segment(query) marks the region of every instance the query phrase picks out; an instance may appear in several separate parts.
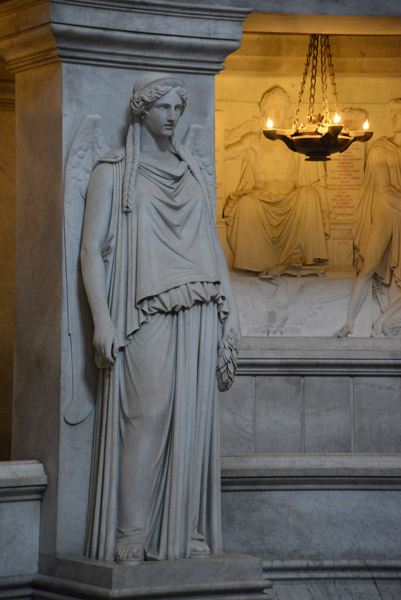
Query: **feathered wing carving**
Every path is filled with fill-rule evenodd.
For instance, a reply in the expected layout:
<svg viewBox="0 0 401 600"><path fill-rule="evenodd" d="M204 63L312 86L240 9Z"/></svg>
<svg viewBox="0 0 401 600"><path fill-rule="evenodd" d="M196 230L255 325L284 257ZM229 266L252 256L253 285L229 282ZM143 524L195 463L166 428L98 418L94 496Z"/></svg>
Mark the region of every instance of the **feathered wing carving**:
<svg viewBox="0 0 401 600"><path fill-rule="evenodd" d="M90 176L96 162L110 150L104 139L102 119L99 115L87 115L80 124L75 134L67 157L64 178L64 228L65 262L68 330L71 354L71 401L64 414L65 421L72 425L82 422L93 408L95 401L97 374L93 359L92 332L92 319L85 292L80 267L80 254L86 195Z"/></svg>
<svg viewBox="0 0 401 600"><path fill-rule="evenodd" d="M197 124L192 124L188 129L183 139L183 145L197 158L201 165L203 177L204 176L210 193L209 196L210 209L213 221L215 223L216 215L216 179L214 155L214 150L210 134L204 126Z"/></svg>
<svg viewBox="0 0 401 600"><path fill-rule="evenodd" d="M291 299L291 303L293 307L290 320L299 325L306 323L308 319L312 318L318 314L324 304L342 298L350 296L353 280L354 279L348 278L346 279L320 280L308 282L302 285L298 292Z"/></svg>

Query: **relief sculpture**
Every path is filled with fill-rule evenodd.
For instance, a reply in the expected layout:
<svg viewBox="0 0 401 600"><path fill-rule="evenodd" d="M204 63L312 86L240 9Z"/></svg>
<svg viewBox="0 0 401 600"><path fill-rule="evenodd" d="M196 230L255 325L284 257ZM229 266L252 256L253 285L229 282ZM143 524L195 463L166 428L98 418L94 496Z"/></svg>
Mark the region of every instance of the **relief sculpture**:
<svg viewBox="0 0 401 600"><path fill-rule="evenodd" d="M290 100L286 91L281 86L274 86L264 93L260 102L261 116L228 132L228 143L225 148L225 160L242 158L242 168L238 189L229 195L223 214L227 224L227 236L234 255L233 268L252 271L265 276L272 276L288 268L325 263L328 258L326 239L329 233L328 208L325 187L326 169L322 163L306 163L297 155L288 150L284 144L267 140L262 133L263 122L270 118L277 128L285 127Z"/></svg>
<svg viewBox="0 0 401 600"><path fill-rule="evenodd" d="M374 278L374 295L378 302L382 313L373 325L372 335L382 335L395 336L401 334L401 297L400 293L401 277L401 98L395 98L388 103L392 133L392 137L382 137L372 144L368 155L364 179L356 212L355 226L352 231L356 256L356 265L359 272L352 289L346 322L336 333L337 337L345 337L353 331L355 320L365 299L370 292Z"/></svg>
<svg viewBox="0 0 401 600"><path fill-rule="evenodd" d="M89 558L135 565L146 559L160 560L207 556L221 551L219 440L217 389L228 390L233 380L240 337L238 315L225 260L216 233L214 212L215 198L207 179L211 156L200 150L197 158L173 134L188 99L183 80L161 73L148 73L137 79L131 99L132 121L128 129L125 147L111 152L105 143L99 116L87 116L76 135L67 160L65 200L67 242L76 248L67 261L67 283L70 299L77 296L82 283L78 277L78 255L84 214L81 254L82 274L94 324L94 345L99 373L86 549ZM83 352L82 329L88 326L75 311L69 324L74 357ZM83 406L78 389L64 418L71 424L79 423L90 412L90 402Z"/></svg>

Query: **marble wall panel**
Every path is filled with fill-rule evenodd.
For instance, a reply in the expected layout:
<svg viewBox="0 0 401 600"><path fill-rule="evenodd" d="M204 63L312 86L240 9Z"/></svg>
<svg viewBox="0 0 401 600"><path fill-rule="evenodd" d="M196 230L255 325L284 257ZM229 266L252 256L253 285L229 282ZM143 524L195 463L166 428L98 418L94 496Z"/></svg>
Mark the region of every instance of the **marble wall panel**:
<svg viewBox="0 0 401 600"><path fill-rule="evenodd" d="M356 377L354 381L355 439L355 452L397 453L401 451L400 423L401 419L401 379L394 377L361 378Z"/></svg>
<svg viewBox="0 0 401 600"><path fill-rule="evenodd" d="M327 559L365 559L384 560L399 555L401 529L399 491L371 490L349 490L318 489L290 491L226 491L222 496L223 540L225 551L240 552L258 556L266 560Z"/></svg>
<svg viewBox="0 0 401 600"><path fill-rule="evenodd" d="M249 454L254 452L254 378L237 376L231 389L227 392L220 394L221 422L221 455Z"/></svg>
<svg viewBox="0 0 401 600"><path fill-rule="evenodd" d="M0 548L0 576L7 576L28 574L37 572L39 551L39 537L40 503L36 500L23 502L7 501L0 502L0 516L1 530L0 535L1 539Z"/></svg>
<svg viewBox="0 0 401 600"><path fill-rule="evenodd" d="M351 379L347 377L305 377L304 384L305 430L305 453L351 452L352 443L352 421L351 398Z"/></svg>
<svg viewBox="0 0 401 600"><path fill-rule="evenodd" d="M336 579L333 581L300 581L298 577L298 581L284 582L274 582L273 588L276 600L321 600L324 598L338 598L342 600L353 600L357 598L363 598L363 600L398 600L401 596L401 583L398 581L382 581L374 579L366 581L353 579L349 580L340 580Z"/></svg>
<svg viewBox="0 0 401 600"><path fill-rule="evenodd" d="M256 453L297 453L302 451L302 382L301 377L272 376L274 377L255 377L255 398L256 402L255 419Z"/></svg>

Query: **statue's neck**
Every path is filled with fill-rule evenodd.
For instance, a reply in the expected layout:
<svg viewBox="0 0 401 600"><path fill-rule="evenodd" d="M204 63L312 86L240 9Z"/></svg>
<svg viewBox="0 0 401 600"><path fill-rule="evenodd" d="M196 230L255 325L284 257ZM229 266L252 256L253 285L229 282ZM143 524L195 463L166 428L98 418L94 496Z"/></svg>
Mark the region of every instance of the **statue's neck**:
<svg viewBox="0 0 401 600"><path fill-rule="evenodd" d="M401 132L394 132L393 141L396 145L401 146Z"/></svg>
<svg viewBox="0 0 401 600"><path fill-rule="evenodd" d="M144 127L142 127L141 132L141 136L140 147L141 153L149 154L154 156L161 155L171 152L170 138L166 136L156 136L152 134Z"/></svg>

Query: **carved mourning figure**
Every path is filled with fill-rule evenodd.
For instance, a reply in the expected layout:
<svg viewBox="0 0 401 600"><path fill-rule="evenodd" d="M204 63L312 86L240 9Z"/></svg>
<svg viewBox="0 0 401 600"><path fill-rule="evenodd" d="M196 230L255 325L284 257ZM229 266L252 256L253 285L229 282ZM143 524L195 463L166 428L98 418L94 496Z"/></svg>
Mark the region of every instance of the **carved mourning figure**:
<svg viewBox="0 0 401 600"><path fill-rule="evenodd" d="M229 196L224 212L228 228L228 239L234 255L233 268L261 272L282 270L289 266L313 265L328 259L326 238L328 234L327 201L324 188L326 175L325 166L320 163L307 163L299 160L299 156L288 150L284 144L266 139L261 131L268 118L272 119L276 129L285 127L290 100L286 91L280 86L274 86L264 93L260 102L261 118L258 125L255 120L230 131L230 137L241 136L234 142L226 145L225 160L242 158L242 170L238 190Z"/></svg>
<svg viewBox="0 0 401 600"><path fill-rule="evenodd" d="M240 339L237 309L233 298L225 259L217 238L214 220L213 196L202 164L173 134L188 99L184 83L180 78L160 73L148 73L136 80L131 100L132 118L124 149L106 152L97 162L92 172L87 193L81 252L82 273L94 324L94 345L99 375L86 553L91 558L136 565L145 559L170 560L221 552L219 442L217 378L221 389L228 389L233 379L236 355ZM92 144L95 158L105 146L98 131L100 117L87 117L73 144L68 166L72 171L85 154L85 148Z"/></svg>
<svg viewBox="0 0 401 600"><path fill-rule="evenodd" d="M372 335L398 335L400 331L400 316L401 302L397 297L401 284L401 97L390 101L388 105L393 136L380 138L372 144L368 155L364 179L356 212L356 222L352 231L357 258L357 268L359 272L352 289L346 323L335 335L342 338L352 332L356 318L366 297L370 290L373 276L382 287L380 291L374 291L383 312L373 327ZM383 301L383 289L389 290L391 283L398 293Z"/></svg>

